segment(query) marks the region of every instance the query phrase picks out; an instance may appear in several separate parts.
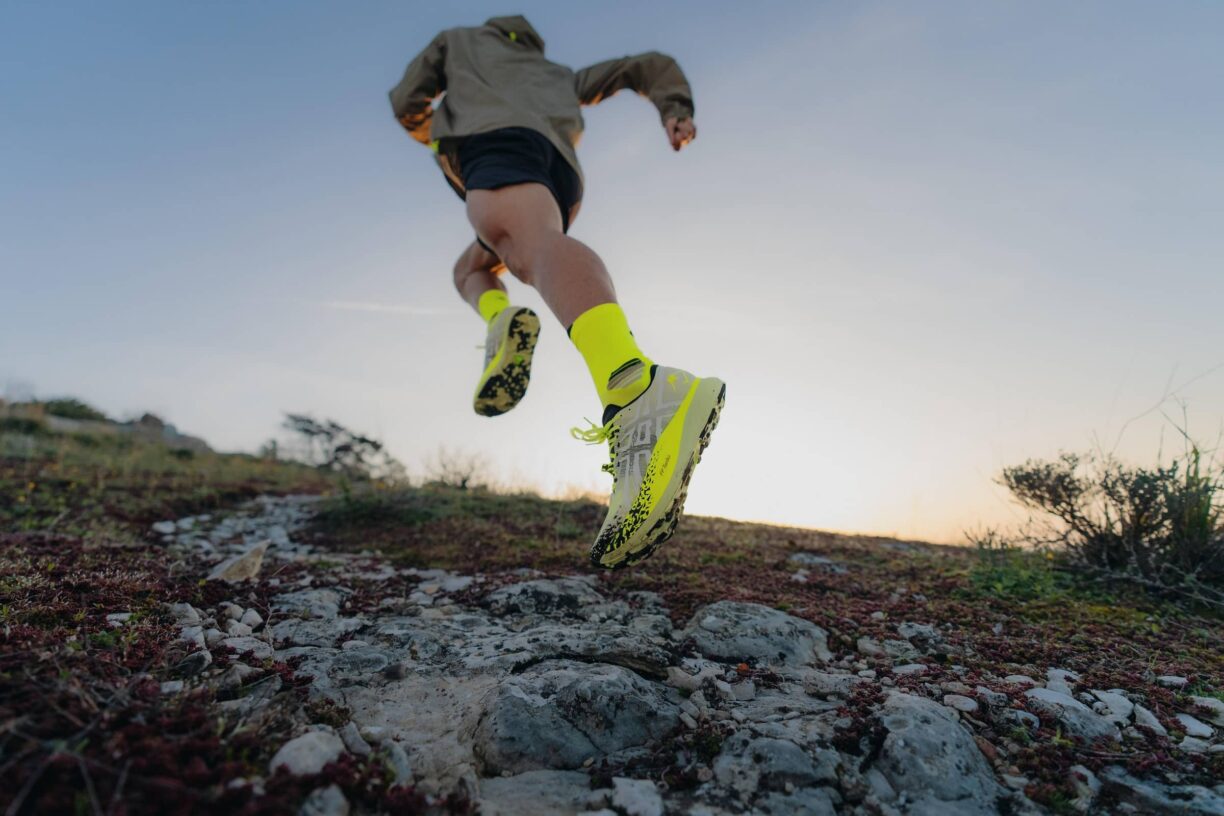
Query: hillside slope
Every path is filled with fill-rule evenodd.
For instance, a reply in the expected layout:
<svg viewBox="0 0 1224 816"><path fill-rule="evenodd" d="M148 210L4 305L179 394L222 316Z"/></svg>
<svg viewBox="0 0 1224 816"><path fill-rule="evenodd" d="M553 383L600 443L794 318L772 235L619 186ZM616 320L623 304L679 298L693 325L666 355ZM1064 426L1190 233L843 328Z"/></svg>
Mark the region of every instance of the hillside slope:
<svg viewBox="0 0 1224 816"><path fill-rule="evenodd" d="M672 543L635 570L596 574L586 567L586 546L603 516L601 505L435 487L349 490L304 467L212 454L175 455L140 445L42 441L42 448L0 459L0 806L9 812L248 813L439 812L822 813L1218 812L1224 804L1223 639L1219 622L1133 597L1090 592L1035 559L986 560L965 549L689 517Z"/></svg>

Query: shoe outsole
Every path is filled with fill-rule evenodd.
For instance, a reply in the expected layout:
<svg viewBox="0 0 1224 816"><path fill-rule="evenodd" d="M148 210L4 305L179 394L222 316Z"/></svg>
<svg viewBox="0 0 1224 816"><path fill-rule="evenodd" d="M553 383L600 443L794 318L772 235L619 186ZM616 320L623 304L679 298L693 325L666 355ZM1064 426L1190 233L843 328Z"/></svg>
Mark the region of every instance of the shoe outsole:
<svg viewBox="0 0 1224 816"><path fill-rule="evenodd" d="M474 399L473 407L476 413L488 417L498 416L511 410L521 401L528 387L533 353L540 330L540 319L531 309L523 308L510 320L500 367L493 371L480 386Z"/></svg>
<svg viewBox="0 0 1224 816"><path fill-rule="evenodd" d="M652 526L643 545L635 550L628 552L619 562L609 565L599 562L603 553L594 551L591 555L592 564L603 569L614 570L624 569L650 557L663 544L673 536L682 514L692 473L701 459L702 454L708 446L713 431L717 425L725 402L726 385L722 384L716 402L700 432L698 444L682 475L680 486L669 507L661 519Z"/></svg>

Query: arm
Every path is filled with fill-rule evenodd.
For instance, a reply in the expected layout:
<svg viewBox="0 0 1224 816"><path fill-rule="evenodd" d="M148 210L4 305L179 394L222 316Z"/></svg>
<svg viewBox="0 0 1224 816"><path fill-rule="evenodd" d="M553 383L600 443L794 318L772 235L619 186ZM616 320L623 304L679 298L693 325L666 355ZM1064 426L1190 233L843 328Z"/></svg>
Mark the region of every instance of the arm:
<svg viewBox="0 0 1224 816"><path fill-rule="evenodd" d="M657 109L674 148L678 150L695 136L695 129L691 121L694 111L691 89L683 73L674 59L657 51L605 61L583 69L576 74L576 89L581 105L594 105L622 90L627 88L650 99Z"/></svg>
<svg viewBox="0 0 1224 816"><path fill-rule="evenodd" d="M430 125L433 113L432 102L446 90L446 79L443 70L446 51L445 32L435 37L428 47L415 57L408 66L401 81L389 94L395 117L414 139L426 145L430 144Z"/></svg>

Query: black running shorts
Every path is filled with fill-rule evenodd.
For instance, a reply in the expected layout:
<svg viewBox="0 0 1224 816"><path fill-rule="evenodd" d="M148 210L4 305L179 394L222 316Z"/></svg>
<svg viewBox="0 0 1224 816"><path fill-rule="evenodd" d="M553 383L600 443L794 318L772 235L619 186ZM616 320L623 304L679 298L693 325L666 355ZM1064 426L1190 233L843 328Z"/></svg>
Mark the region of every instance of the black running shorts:
<svg viewBox="0 0 1224 816"><path fill-rule="evenodd" d="M491 190L522 183L540 183L547 187L558 204L564 231L568 231L571 209L582 199L582 185L578 174L546 137L528 128L510 127L464 137L457 147L458 170L466 190L483 189Z"/></svg>

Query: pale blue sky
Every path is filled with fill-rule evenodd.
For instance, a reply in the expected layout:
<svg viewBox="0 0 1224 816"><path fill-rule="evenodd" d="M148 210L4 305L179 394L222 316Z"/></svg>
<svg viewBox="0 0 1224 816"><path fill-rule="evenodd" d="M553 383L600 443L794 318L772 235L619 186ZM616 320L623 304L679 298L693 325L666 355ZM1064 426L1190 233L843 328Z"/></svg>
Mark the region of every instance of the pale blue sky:
<svg viewBox="0 0 1224 816"><path fill-rule="evenodd" d="M559 3L0 3L0 383L31 383L38 395L77 394L118 415L150 409L225 449L252 449L274 432L282 410L312 411L381 435L416 472L440 444L485 453L500 478L554 490L604 487L603 452L569 440L567 427L599 412L584 366L555 321L546 321L531 391L519 410L492 422L469 411L484 329L452 292L449 267L470 236L460 204L427 156L392 120L385 93L436 30L522 11L547 40L549 58L575 66L651 48L674 54L694 84L700 137L688 152L672 154L648 102L624 95L590 111L580 155L589 178L586 202L572 233L605 256L636 334L655 359L728 380L728 411L691 489L690 510L737 517L954 540L963 527L1012 515L992 479L1003 465L1103 442L1136 459L1154 456L1165 420L1151 410L1173 385L1189 404L1191 431L1212 442L1224 415L1224 116L1224 5L1208 3ZM542 308L534 294L512 286L514 300Z"/></svg>

